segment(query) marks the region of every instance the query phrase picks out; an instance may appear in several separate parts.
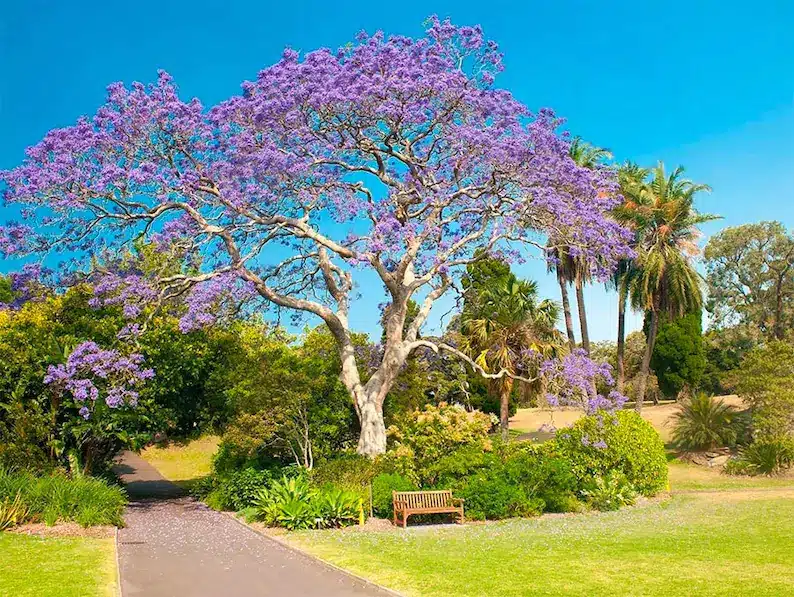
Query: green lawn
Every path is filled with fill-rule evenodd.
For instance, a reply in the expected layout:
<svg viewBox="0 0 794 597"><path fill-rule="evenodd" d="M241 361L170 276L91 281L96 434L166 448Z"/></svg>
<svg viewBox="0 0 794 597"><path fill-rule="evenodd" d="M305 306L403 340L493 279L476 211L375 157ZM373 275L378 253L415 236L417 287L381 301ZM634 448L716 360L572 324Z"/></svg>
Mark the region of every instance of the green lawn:
<svg viewBox="0 0 794 597"><path fill-rule="evenodd" d="M682 491L726 491L744 489L772 489L789 488L794 489L794 478L790 475L783 477L773 477L759 476L755 477L743 476L731 476L723 474L718 470L708 468L672 459L669 463L669 475L670 487L673 492Z"/></svg>
<svg viewBox="0 0 794 597"><path fill-rule="evenodd" d="M536 596L552 595L611 596L777 596L794 594L794 491L776 491L675 496L668 501L652 503L612 513L580 515L457 527L382 531L306 532L289 535L289 540L313 554L408 595L437 596Z"/></svg>
<svg viewBox="0 0 794 597"><path fill-rule="evenodd" d="M41 538L10 533L0 533L0 594L4 596L27 597L110 597L116 594L116 570L114 540L110 538L99 539L81 538Z"/></svg>
<svg viewBox="0 0 794 597"><path fill-rule="evenodd" d="M141 456L152 465L166 478L184 487L189 488L190 484L210 474L212 465L212 458L216 451L220 440L218 436L209 435L186 443L173 443L165 447L151 446L141 452Z"/></svg>

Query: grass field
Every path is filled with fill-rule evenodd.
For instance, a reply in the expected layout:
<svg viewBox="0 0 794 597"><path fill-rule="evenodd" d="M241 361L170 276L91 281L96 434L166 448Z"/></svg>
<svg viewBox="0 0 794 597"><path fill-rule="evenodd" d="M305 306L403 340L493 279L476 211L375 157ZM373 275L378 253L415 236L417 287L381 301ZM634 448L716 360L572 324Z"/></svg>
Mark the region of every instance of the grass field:
<svg viewBox="0 0 794 597"><path fill-rule="evenodd" d="M775 490L676 496L667 501L650 503L617 512L521 520L473 526L382 531L306 532L288 535L292 543L326 560L409 595L436 596L517 596L533 595L612 596L780 596L794 593L794 490Z"/></svg>
<svg viewBox="0 0 794 597"><path fill-rule="evenodd" d="M150 446L141 452L141 456L152 465L166 478L186 488L196 481L210 474L212 463L212 458L218 446L220 440L220 436L208 435L186 443L172 443L166 446Z"/></svg>
<svg viewBox="0 0 794 597"><path fill-rule="evenodd" d="M0 533L0 595L11 597L110 597L116 595L116 572L114 540L110 538L42 538L10 533Z"/></svg>
<svg viewBox="0 0 794 597"><path fill-rule="evenodd" d="M541 440L549 438L551 434L540 431L541 427L553 421L554 425L559 428L569 426L584 415L583 411L572 409L565 409L553 411L550 418L550 414L548 410L536 408L524 408L517 411L514 417L510 419L511 430L519 431ZM670 422L673 414L679 409L678 403L672 402L658 405L648 404L643 409L642 416L652 424L665 442L669 442L672 429ZM722 396L725 402L738 408L742 408L742 401L737 395Z"/></svg>

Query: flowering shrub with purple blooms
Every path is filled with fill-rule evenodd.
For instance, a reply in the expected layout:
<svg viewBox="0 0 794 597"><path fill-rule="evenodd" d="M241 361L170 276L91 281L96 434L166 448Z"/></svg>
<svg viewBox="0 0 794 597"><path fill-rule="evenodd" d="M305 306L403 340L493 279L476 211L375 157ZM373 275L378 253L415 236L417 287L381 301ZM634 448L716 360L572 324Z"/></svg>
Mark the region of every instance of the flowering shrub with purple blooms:
<svg viewBox="0 0 794 597"><path fill-rule="evenodd" d="M118 408L124 405L137 406L139 393L135 390L154 375L154 371L142 367L144 359L140 354L123 355L115 350L102 349L94 342L88 341L78 345L68 357L66 363L49 366L44 382L53 388L55 392L69 395L79 409L79 413L84 419L88 419L101 403L112 409Z"/></svg>

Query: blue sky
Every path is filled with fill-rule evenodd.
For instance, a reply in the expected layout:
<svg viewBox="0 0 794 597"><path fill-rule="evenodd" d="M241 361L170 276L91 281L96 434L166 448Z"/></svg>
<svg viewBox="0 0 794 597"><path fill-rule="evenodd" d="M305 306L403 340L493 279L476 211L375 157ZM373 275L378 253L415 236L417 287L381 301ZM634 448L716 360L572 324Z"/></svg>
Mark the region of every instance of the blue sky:
<svg viewBox="0 0 794 597"><path fill-rule="evenodd" d="M134 2L28 0L7 4L0 15L0 168L12 167L21 160L25 147L36 142L50 128L69 125L80 115L92 113L104 98L105 88L110 81L151 81L160 67L172 73L184 97L198 96L206 106L239 92L239 83L278 59L285 45L301 50L344 45L361 29L420 36L424 19L434 13L460 24L482 24L487 36L497 41L505 54L506 71L496 80L532 109L549 106L568 119L569 130L613 151L619 160L629 158L648 165L662 158L668 165L685 164L690 178L710 184L715 192L701 199L700 210L724 215L724 220L704 227L707 236L727 225L775 218L794 228L794 27L794 4L789 0L764 0L757 2L687 0L628 2L557 1L489 2L304 2L141 0ZM586 290L592 339L612 339L616 325L615 298L596 286ZM379 298L367 296L355 311L354 327L374 334ZM540 262L518 266L518 274L539 279L542 293L557 299L558 289ZM641 318L635 315L629 324L638 328Z"/></svg>

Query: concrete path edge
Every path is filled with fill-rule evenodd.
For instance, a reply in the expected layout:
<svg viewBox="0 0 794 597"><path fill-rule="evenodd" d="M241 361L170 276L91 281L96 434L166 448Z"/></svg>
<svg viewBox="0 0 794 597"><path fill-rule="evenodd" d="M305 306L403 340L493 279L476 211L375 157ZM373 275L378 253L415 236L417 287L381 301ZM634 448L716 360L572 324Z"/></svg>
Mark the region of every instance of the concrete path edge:
<svg viewBox="0 0 794 597"><path fill-rule="evenodd" d="M322 559L315 555L299 548L277 537L269 535L260 531L249 525L238 517L233 512L222 512L222 513L250 531L267 540L272 541L295 553L311 559L323 566L331 570L336 571L356 579L375 589L379 590L394 597L405 597L405 595L394 590L379 584L369 579Z"/></svg>

